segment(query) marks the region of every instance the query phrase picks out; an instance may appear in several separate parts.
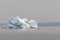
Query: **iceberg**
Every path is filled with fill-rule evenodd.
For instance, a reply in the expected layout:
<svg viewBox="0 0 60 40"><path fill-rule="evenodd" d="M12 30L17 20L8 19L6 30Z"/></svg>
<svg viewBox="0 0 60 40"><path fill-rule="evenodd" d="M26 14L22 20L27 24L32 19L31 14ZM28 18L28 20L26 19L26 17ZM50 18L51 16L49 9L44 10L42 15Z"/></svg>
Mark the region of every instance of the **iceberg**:
<svg viewBox="0 0 60 40"><path fill-rule="evenodd" d="M8 21L10 22L7 24L6 23L4 27L4 24L2 28L7 29L29 29L34 28L38 28L38 25L36 21L34 20L29 20L26 18L22 19L18 16L14 16L16 17L10 17Z"/></svg>
<svg viewBox="0 0 60 40"><path fill-rule="evenodd" d="M38 26L37 22L34 20L29 20L26 18L22 19L18 16L14 17L10 17L9 19L9 23L13 25L14 25L19 28L20 27L22 27L22 29L26 29L37 28Z"/></svg>

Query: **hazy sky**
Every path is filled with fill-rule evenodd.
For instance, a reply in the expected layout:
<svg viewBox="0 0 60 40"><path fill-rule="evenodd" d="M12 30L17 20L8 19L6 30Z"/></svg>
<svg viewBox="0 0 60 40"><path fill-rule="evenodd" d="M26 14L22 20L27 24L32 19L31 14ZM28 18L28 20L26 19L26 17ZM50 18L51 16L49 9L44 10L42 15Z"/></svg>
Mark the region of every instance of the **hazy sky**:
<svg viewBox="0 0 60 40"><path fill-rule="evenodd" d="M0 23L7 22L9 17L12 16L20 16L21 18L25 18L25 17L34 19L38 21L38 22L43 21L51 21L49 20L54 21L60 21L60 0L0 0Z"/></svg>

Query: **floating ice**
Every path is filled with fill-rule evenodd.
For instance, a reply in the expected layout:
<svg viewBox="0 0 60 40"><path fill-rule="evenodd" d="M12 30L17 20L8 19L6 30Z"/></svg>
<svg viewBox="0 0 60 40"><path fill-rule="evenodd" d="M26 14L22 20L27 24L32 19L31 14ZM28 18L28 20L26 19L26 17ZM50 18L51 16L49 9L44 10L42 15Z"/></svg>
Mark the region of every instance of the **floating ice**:
<svg viewBox="0 0 60 40"><path fill-rule="evenodd" d="M2 28L9 29L26 29L37 28L38 26L37 22L34 20L29 20L26 18L22 19L18 16L14 17L10 17L9 19L9 23L2 27Z"/></svg>

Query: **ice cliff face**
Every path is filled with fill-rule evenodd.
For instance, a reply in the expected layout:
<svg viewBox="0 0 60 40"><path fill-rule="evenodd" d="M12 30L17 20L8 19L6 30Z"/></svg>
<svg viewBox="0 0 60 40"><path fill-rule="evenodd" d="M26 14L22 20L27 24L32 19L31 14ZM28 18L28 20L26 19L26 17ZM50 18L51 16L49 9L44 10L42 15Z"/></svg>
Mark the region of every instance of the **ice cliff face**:
<svg viewBox="0 0 60 40"><path fill-rule="evenodd" d="M9 19L9 23L4 26L2 26L2 28L7 29L26 29L37 28L38 26L37 22L34 20L29 20L26 18L22 19L18 16L14 17L10 17Z"/></svg>

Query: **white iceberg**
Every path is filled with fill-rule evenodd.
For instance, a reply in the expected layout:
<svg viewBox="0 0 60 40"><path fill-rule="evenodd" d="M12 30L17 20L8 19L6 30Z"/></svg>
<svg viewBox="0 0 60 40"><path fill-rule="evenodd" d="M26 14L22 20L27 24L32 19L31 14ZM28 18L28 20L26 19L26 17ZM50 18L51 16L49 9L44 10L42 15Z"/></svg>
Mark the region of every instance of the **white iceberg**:
<svg viewBox="0 0 60 40"><path fill-rule="evenodd" d="M38 26L37 22L34 20L29 20L26 18L22 19L18 16L14 17L9 18L9 23L16 26L15 28L19 27L17 28L22 27L22 29L26 29L37 28ZM14 28L14 27L13 26L13 28Z"/></svg>

